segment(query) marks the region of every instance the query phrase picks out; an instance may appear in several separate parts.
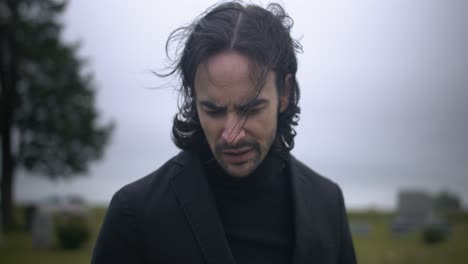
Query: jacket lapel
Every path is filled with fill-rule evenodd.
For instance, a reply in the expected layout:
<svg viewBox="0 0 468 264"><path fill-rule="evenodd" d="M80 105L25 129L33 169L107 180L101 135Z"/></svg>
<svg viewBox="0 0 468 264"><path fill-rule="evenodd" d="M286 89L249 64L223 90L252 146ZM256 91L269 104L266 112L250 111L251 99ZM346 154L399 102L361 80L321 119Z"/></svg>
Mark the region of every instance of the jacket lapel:
<svg viewBox="0 0 468 264"><path fill-rule="evenodd" d="M195 154L187 151L183 151L178 155L174 161L182 166L180 172L173 179L173 187L182 208L205 258L207 264L213 264L224 263L229 264L235 264L215 203L213 196L207 181L203 173L203 169L201 163ZM293 253L293 264L302 264L309 263L315 259L316 251L321 250L320 231L319 229L322 224L318 218L313 216L313 212L320 212L320 207L313 192L313 187L307 179L306 175L302 172L298 161L290 154L289 166L291 181L293 204L294 227L295 237L295 245Z"/></svg>
<svg viewBox="0 0 468 264"><path fill-rule="evenodd" d="M207 181L203 173L203 169L198 157L194 153L187 151L183 151L180 155L176 157L175 162L183 166L181 172L174 177L173 184L177 197L199 245L207 263L212 264L224 263L229 264L234 264L235 262L228 244L222 224L216 208L215 202Z"/></svg>
<svg viewBox="0 0 468 264"><path fill-rule="evenodd" d="M317 206L313 191L307 179L299 166L299 162L291 155L290 156L289 166L290 172L293 202L295 241L295 247L293 253L293 263L295 264L310 263L310 261L317 261L314 257L314 251L317 251L319 232L317 229L320 225L315 217L313 217L312 212L319 212L319 207Z"/></svg>

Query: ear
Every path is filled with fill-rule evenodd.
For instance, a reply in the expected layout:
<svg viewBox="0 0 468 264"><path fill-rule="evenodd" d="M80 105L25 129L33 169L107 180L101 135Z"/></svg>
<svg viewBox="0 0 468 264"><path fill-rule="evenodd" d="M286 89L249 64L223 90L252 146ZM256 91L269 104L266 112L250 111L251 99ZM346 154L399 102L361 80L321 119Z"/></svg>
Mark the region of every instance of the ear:
<svg viewBox="0 0 468 264"><path fill-rule="evenodd" d="M285 111L288 107L289 103L289 98L291 93L292 85L292 76L291 74L287 74L284 80L284 88L282 94L280 94L280 101L279 99L280 106L279 108L281 113Z"/></svg>

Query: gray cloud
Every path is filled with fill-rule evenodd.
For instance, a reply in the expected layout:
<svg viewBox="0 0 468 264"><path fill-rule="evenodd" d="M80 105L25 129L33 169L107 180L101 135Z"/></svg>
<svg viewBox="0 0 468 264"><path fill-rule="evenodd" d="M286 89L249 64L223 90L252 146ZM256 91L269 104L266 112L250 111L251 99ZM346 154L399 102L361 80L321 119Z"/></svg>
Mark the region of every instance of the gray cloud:
<svg viewBox="0 0 468 264"><path fill-rule="evenodd" d="M468 3L464 1L401 1L373 2L352 1L336 4L326 1L289 1L284 5L295 20L293 35L300 38L305 52L299 55L299 79L302 90L302 112L294 154L308 165L339 183L343 187L348 205L352 207L375 206L389 208L394 207L397 189L408 187L424 188L433 191L447 189L457 192L467 205L468 197L464 189L468 186L468 52L468 32L465 15L468 11ZM147 89L164 85L166 81L149 74L149 70L160 70L165 64L164 44L169 33L178 26L184 25L214 2L186 1L167 2L143 1L133 6L123 1L73 1L64 19L67 23L66 39L83 39L82 55L90 58L100 88L98 102L104 118L116 118L118 126L113 143L103 161L95 165L88 176L70 181L55 183L30 178L22 173L16 184L17 199L21 200L32 199L51 192L79 192L96 201L107 201L117 189L153 170L178 151L170 140L171 120L176 110L177 93L170 89Z"/></svg>

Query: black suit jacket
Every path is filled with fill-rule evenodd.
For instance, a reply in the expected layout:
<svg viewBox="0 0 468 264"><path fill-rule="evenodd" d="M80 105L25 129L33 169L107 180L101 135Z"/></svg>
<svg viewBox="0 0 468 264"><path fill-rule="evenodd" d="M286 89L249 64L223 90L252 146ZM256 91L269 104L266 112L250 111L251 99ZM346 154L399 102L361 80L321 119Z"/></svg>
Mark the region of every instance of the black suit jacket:
<svg viewBox="0 0 468 264"><path fill-rule="evenodd" d="M111 263L181 263L234 264L235 262L229 248L210 188L206 179L198 155L189 151L183 151L156 171L145 177L120 189L112 199L94 249L92 260L92 264ZM342 192L335 183L317 174L290 155L288 167L292 185L294 217L295 244L292 263L296 264L315 263L356 263L353 245L349 230Z"/></svg>

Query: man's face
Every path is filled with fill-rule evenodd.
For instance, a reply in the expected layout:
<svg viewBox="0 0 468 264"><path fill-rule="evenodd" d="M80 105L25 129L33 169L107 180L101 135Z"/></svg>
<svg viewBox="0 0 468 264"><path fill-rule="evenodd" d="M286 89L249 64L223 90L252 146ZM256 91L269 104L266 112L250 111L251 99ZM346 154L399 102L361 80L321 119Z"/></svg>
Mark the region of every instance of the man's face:
<svg viewBox="0 0 468 264"><path fill-rule="evenodd" d="M220 166L230 175L236 177L244 177L253 172L266 156L275 138L277 126L278 108L279 100L277 92L274 73L270 72L260 93L256 96L258 90L249 72L249 59L240 53L232 51L226 51L212 57L198 66L195 78L196 106L201 124L211 150ZM281 97L282 102L286 99Z"/></svg>

